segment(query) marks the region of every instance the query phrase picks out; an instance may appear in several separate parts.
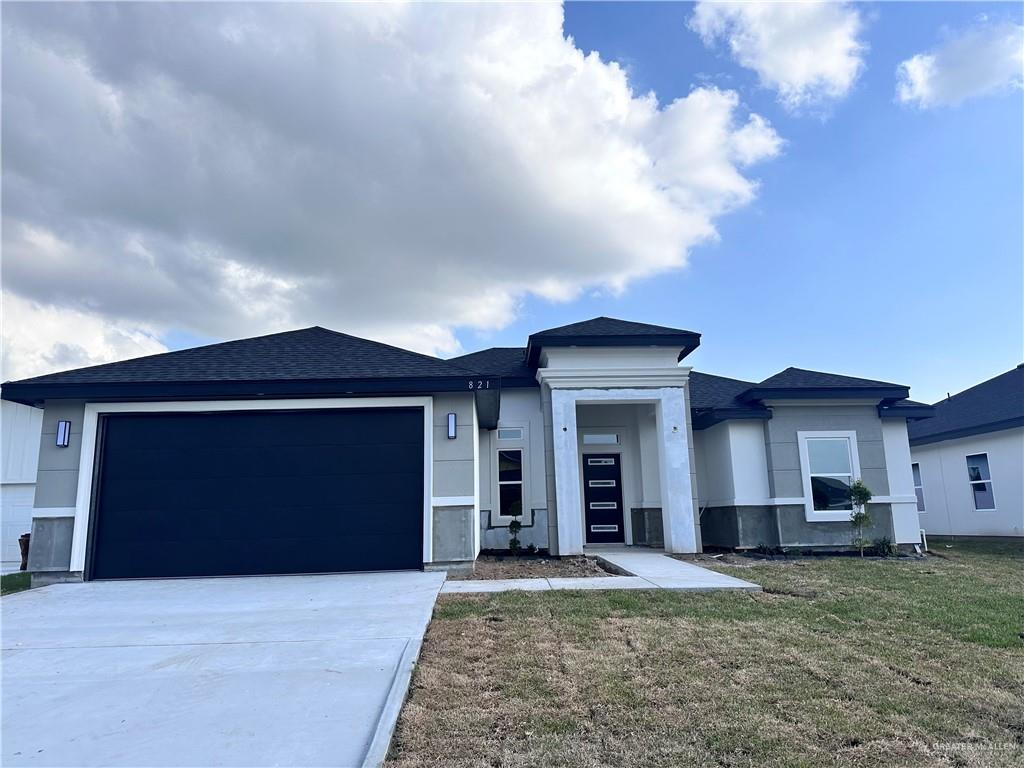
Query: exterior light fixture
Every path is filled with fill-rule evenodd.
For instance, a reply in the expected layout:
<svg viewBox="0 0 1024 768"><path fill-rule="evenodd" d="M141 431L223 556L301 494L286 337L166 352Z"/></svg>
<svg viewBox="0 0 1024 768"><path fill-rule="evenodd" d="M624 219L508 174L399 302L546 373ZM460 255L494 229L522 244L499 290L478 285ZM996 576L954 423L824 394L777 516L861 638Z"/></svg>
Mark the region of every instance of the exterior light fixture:
<svg viewBox="0 0 1024 768"><path fill-rule="evenodd" d="M71 421L58 421L56 437L56 447L68 447L70 435Z"/></svg>
<svg viewBox="0 0 1024 768"><path fill-rule="evenodd" d="M448 439L456 439L456 413L451 412L447 414L447 435Z"/></svg>

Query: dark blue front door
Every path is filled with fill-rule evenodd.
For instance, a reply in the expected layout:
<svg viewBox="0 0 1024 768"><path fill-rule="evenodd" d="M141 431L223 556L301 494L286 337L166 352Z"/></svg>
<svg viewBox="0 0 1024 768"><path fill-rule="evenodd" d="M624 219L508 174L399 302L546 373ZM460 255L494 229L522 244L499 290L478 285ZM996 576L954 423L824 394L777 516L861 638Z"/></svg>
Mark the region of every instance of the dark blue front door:
<svg viewBox="0 0 1024 768"><path fill-rule="evenodd" d="M585 539L587 543L624 543L624 527L623 500L621 482L621 458L619 454L584 454L583 461L584 497L586 529Z"/></svg>

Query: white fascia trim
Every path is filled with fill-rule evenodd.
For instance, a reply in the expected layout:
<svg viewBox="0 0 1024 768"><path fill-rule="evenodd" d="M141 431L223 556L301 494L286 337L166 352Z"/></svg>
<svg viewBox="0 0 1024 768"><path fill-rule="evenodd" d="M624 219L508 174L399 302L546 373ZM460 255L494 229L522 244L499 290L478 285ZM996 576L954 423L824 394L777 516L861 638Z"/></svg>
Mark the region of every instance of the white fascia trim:
<svg viewBox="0 0 1024 768"><path fill-rule="evenodd" d="M69 571L85 571L86 546L92 495L98 421L100 415L111 413L205 412L294 410L356 408L421 407L424 413L424 471L423 550L424 562L430 562L432 554L432 484L433 398L429 396L404 397L333 398L221 401L188 401L89 403L85 405L82 435L82 441L71 556Z"/></svg>
<svg viewBox="0 0 1024 768"><path fill-rule="evenodd" d="M877 398L863 399L832 399L828 398L818 399L769 399L762 400L763 405L768 407L795 406L818 406L822 407L845 406L876 406L881 400Z"/></svg>
<svg viewBox="0 0 1024 768"><path fill-rule="evenodd" d="M599 372L592 369L538 369L536 377L541 384L546 384L553 389L583 389L657 387L684 387L688 380L691 367L678 367L666 368L614 368Z"/></svg>
<svg viewBox="0 0 1024 768"><path fill-rule="evenodd" d="M454 496L450 497L433 497L431 501L433 507L460 507L465 506L472 507L476 505L476 498L473 496Z"/></svg>
<svg viewBox="0 0 1024 768"><path fill-rule="evenodd" d="M76 514L76 507L53 507L49 508L32 508L32 519L47 518L73 518Z"/></svg>

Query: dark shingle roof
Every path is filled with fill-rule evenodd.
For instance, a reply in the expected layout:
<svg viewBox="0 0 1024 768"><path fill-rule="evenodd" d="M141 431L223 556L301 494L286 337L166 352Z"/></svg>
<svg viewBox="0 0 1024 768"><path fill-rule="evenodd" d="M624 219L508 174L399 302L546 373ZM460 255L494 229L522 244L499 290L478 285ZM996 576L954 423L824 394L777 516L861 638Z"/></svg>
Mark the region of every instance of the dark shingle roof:
<svg viewBox="0 0 1024 768"><path fill-rule="evenodd" d="M679 356L680 360L700 345L700 334L688 330L622 320L603 316L534 333L528 338L527 361L530 366L537 366L542 347L591 346L673 346L681 350Z"/></svg>
<svg viewBox="0 0 1024 768"><path fill-rule="evenodd" d="M506 378L524 378L535 382L535 372L526 363L526 347L495 347L449 359L450 363L490 376L498 376Z"/></svg>
<svg viewBox="0 0 1024 768"><path fill-rule="evenodd" d="M822 397L847 397L854 396L877 397L883 400L893 401L904 399L909 395L909 388L903 385L880 381L790 367L749 388L746 392L742 394L741 399L749 401L777 398Z"/></svg>
<svg viewBox="0 0 1024 768"><path fill-rule="evenodd" d="M734 418L768 418L771 413L764 407L739 400L738 396L751 388L751 382L691 371L689 393L694 429L703 429L724 420Z"/></svg>
<svg viewBox="0 0 1024 768"><path fill-rule="evenodd" d="M531 338L593 336L639 336L689 334L694 335L692 331L669 327L623 320L602 316L587 320L541 331L531 334Z"/></svg>
<svg viewBox="0 0 1024 768"><path fill-rule="evenodd" d="M994 431L1024 425L1024 363L1011 370L977 385L935 404L935 416L907 425L911 444L921 444Z"/></svg>
<svg viewBox="0 0 1024 768"><path fill-rule="evenodd" d="M415 376L420 377L467 375L472 372L446 361L316 326L304 329L221 343L51 374L23 380L16 383L69 383L128 382L350 379Z"/></svg>
<svg viewBox="0 0 1024 768"><path fill-rule="evenodd" d="M209 345L4 383L2 397L28 403L48 397L157 397L174 395L263 394L265 386L279 393L318 394L328 382L364 381L393 382L382 387L412 391L415 383L475 377L477 372L440 359L319 327L310 328ZM303 387L285 385L303 382Z"/></svg>

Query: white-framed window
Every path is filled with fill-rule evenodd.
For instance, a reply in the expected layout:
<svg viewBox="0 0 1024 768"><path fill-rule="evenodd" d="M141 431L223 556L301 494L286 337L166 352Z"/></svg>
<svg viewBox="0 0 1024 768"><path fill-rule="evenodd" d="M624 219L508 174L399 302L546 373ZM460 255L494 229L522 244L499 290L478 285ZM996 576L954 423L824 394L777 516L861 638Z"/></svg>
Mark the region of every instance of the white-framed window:
<svg viewBox="0 0 1024 768"><path fill-rule="evenodd" d="M925 512L925 502L919 462L911 464L917 507L917 511L921 513Z"/></svg>
<svg viewBox="0 0 1024 768"><path fill-rule="evenodd" d="M860 475L859 458L855 431L801 431L797 433L804 493L806 516L807 521L829 521L848 520L852 511L850 496L850 486Z"/></svg>
<svg viewBox="0 0 1024 768"><path fill-rule="evenodd" d="M523 450L519 448L509 449L499 449L497 453L498 463L498 514L507 517L517 517L522 515L523 511L524 488L523 483Z"/></svg>
<svg viewBox="0 0 1024 768"><path fill-rule="evenodd" d="M975 511L995 511L996 507L994 499L994 494L987 453L979 453L966 456L966 461L968 473L968 478L971 488Z"/></svg>
<svg viewBox="0 0 1024 768"><path fill-rule="evenodd" d="M519 427L509 428L502 427L497 430L497 439L502 441L509 440L523 440L523 428Z"/></svg>

